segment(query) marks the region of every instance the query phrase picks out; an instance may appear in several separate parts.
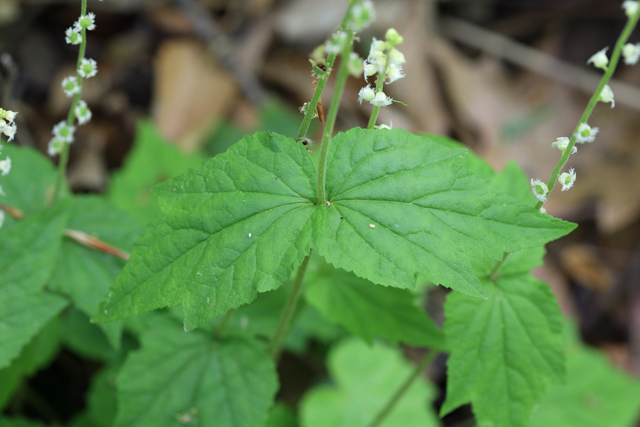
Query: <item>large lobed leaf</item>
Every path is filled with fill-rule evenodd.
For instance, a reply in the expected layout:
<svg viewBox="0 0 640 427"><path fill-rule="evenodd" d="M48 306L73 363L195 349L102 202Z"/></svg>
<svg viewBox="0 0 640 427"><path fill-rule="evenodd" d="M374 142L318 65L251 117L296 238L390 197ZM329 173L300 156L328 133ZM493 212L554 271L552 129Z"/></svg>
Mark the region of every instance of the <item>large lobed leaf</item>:
<svg viewBox="0 0 640 427"><path fill-rule="evenodd" d="M320 253L331 263L377 283L397 287L413 287L417 275L477 298L485 295L467 259L471 255L498 260L507 252L540 245L570 232L575 225L535 212L532 207L518 204L507 196L493 193L487 189L488 183L462 168L459 164L466 151L445 146L402 130L380 131L353 129L335 137L329 152L326 186L330 206L325 208L325 226L318 242Z"/></svg>
<svg viewBox="0 0 640 427"><path fill-rule="evenodd" d="M383 131L355 129L336 136L329 151L326 184L329 204L316 206L316 170L305 148L293 139L274 134L260 133L244 138L227 152L184 174L157 187L163 216L150 226L135 246L133 256L112 288L94 320L109 321L165 306L183 305L186 329L191 329L209 319L253 300L259 292L277 288L314 246L331 263L378 284L403 288L413 287L418 275L469 295L485 296L469 261L471 257L499 260L505 253L539 245L569 232L574 225L536 212L531 206L520 205L509 197L488 191L488 182L473 175L458 165L466 150L450 147L401 130Z"/></svg>
<svg viewBox="0 0 640 427"><path fill-rule="evenodd" d="M526 273L501 276L493 282L484 282L487 301L468 297L457 293L449 294L445 307L445 324L444 329L448 347L451 353L448 362L447 398L441 410L443 415L463 404L470 402L479 423L499 427L529 426L533 408L543 396L549 383L562 381L565 370L561 343L562 319L557 303L548 286Z"/></svg>
<svg viewBox="0 0 640 427"><path fill-rule="evenodd" d="M219 340L214 340L198 330L188 334L175 326L154 329L143 335L141 349L128 358L119 374L117 383L119 408L115 426L156 427L194 425L225 427L253 427L263 425L273 401L278 385L274 363L264 347L255 340L239 337L225 337Z"/></svg>
<svg viewBox="0 0 640 427"><path fill-rule="evenodd" d="M114 320L163 306L184 305L185 327L191 329L209 319L253 300L259 291L274 289L282 283L309 252L311 245L315 192L315 168L307 150L293 139L274 134L260 133L244 138L227 152L210 160L197 169L160 185L157 190L163 215L160 220L150 225L134 249L134 254L118 278L96 317L98 321Z"/></svg>

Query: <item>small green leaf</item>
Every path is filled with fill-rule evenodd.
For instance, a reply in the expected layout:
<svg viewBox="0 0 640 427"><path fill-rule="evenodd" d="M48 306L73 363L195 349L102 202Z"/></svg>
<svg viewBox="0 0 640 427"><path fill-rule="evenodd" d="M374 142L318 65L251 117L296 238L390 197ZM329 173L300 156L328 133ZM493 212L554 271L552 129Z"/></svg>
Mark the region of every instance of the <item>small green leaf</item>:
<svg viewBox="0 0 640 427"><path fill-rule="evenodd" d="M303 399L300 410L301 427L364 427L369 425L395 392L412 373L413 369L397 349L391 348L377 342L372 347L359 340L351 339L340 344L330 351L328 364L330 373L336 384L332 386L323 385L311 390ZM434 392L428 383L419 379L414 382L381 425L381 427L426 427L439 425L436 416L428 407L434 396Z"/></svg>
<svg viewBox="0 0 640 427"><path fill-rule="evenodd" d="M460 405L470 402L479 424L509 427L529 426L533 408L543 396L549 383L562 381L565 370L561 342L562 318L556 301L547 285L535 279L527 273L500 277L492 284L488 282L484 283L486 292L489 298L485 301L454 293L449 294L445 306L445 322L444 331L451 354L448 363L447 398L441 410L443 416Z"/></svg>
<svg viewBox="0 0 640 427"><path fill-rule="evenodd" d="M349 331L369 342L376 337L383 338L395 343L400 342L444 350L444 338L442 333L427 314L416 303L416 296L408 290L382 287L360 278L349 272L333 268L325 264L316 272L309 272L305 289L305 299L329 320L343 326Z"/></svg>
<svg viewBox="0 0 640 427"><path fill-rule="evenodd" d="M115 425L119 427L129 426L144 427L195 425L223 427L256 427L264 424L278 387L278 383L274 364L265 348L256 341L239 337L225 337L217 341L198 331L186 333L176 326L172 328L161 328L150 331L142 337L142 348L127 359L118 377L118 413Z"/></svg>
<svg viewBox="0 0 640 427"><path fill-rule="evenodd" d="M325 207L324 233L319 237L318 246L321 254L331 263L379 284L405 288L414 286L418 273L436 284L441 284L472 296L484 296L482 288L467 259L471 254L500 261L504 253L540 245L570 232L575 225L535 212L531 206L514 205L511 198L487 192L487 181L476 177L458 165L466 150L450 148L399 129L383 132L359 129L353 129L335 137L329 151L326 187L331 206Z"/></svg>
<svg viewBox="0 0 640 427"><path fill-rule="evenodd" d="M532 427L577 427L625 427L634 425L640 413L640 381L614 368L601 353L580 344L577 337L573 337L567 347L567 376L565 384L553 385L533 413Z"/></svg>
<svg viewBox="0 0 640 427"><path fill-rule="evenodd" d="M242 139L226 153L211 159L200 167L156 187L163 215L160 220L150 225L144 235L135 245L133 255L112 287L95 320L109 321L165 306L183 305L186 329L191 329L218 315L253 300L259 292L278 288L310 251L315 197L315 167L306 149L294 140L275 134L259 133Z"/></svg>
<svg viewBox="0 0 640 427"><path fill-rule="evenodd" d="M45 325L67 305L66 300L57 296L11 285L0 289L0 368L7 366L14 358L20 354L21 350L41 328Z"/></svg>
<svg viewBox="0 0 640 427"><path fill-rule="evenodd" d="M0 229L0 278L0 290L10 286L18 287L24 290L36 291L43 288L53 269L61 246L63 231L67 222L69 211L69 202L62 202L53 207L45 209L28 217L13 227L6 229Z"/></svg>
<svg viewBox="0 0 640 427"><path fill-rule="evenodd" d="M155 185L201 164L205 159L202 155L185 153L165 139L150 121L141 121L138 126L133 148L126 160L122 169L114 173L109 186L107 196L110 201L142 223L146 223L155 218L159 213L159 207L153 198L151 188Z"/></svg>
<svg viewBox="0 0 640 427"><path fill-rule="evenodd" d="M76 306L89 316L93 315L98 309L99 305L126 262L115 256L86 247L70 239L65 239L56 264L56 268L49 282L50 289L68 296ZM121 211L105 200L94 196L77 196L72 199L70 220L67 227L72 230L81 231L99 239L123 251L130 251L133 244L143 231L142 226L127 214ZM100 325L113 347L118 349L122 326L119 322Z"/></svg>

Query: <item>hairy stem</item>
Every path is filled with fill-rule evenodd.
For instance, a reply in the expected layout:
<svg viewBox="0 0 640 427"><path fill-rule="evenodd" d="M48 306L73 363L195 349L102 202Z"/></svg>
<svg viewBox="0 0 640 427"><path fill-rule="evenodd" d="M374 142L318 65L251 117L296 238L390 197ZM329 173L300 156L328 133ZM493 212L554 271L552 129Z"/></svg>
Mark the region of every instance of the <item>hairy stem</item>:
<svg viewBox="0 0 640 427"><path fill-rule="evenodd" d="M80 46L76 68L76 73L77 84L80 89L74 97L66 119L66 126L72 126L75 120L75 109L79 102L82 94L82 83L83 79L77 71L80 67L82 59L84 58L86 47L86 29L82 28L81 32L82 40ZM60 159L58 165L58 171L53 194L53 203L59 201L62 195L66 182L65 176L69 157L69 148L70 144L63 144L62 152L60 154ZM81 16L86 15L87 5L87 0L82 0L81 11Z"/></svg>
<svg viewBox="0 0 640 427"><path fill-rule="evenodd" d="M416 379L418 379L422 374L425 368L429 366L437 356L438 352L434 350L430 350L421 360L410 375L391 397L369 425L369 427L377 427L381 425L412 385Z"/></svg>
<svg viewBox="0 0 640 427"><path fill-rule="evenodd" d="M601 92L612 76L616 68L620 58L623 47L636 25L640 16L640 11L633 16L629 18L623 30L616 43L610 58L608 66L596 90L590 100L582 116L570 138L570 142L553 171L547 185L550 194L555 186L558 176L567 162L573 148L576 142L576 135L581 124L587 122L599 100ZM534 206L537 211L543 206L544 201L540 201Z"/></svg>
<svg viewBox="0 0 640 427"><path fill-rule="evenodd" d="M311 255L311 251L304 259L298 270L291 290L280 317L276 332L270 344L270 353L273 359L277 362L280 356L282 346L287 333L288 333L290 326L301 292L304 279Z"/></svg>
<svg viewBox="0 0 640 427"><path fill-rule="evenodd" d="M336 81L335 89L332 101L326 118L326 122L321 144L321 148L318 166L318 178L317 185L318 203L323 204L327 203L325 187L327 159L330 143L338 112L339 107L349 73L348 66L349 56L351 52L354 35L353 30L346 30L347 38L340 54L341 60Z"/></svg>

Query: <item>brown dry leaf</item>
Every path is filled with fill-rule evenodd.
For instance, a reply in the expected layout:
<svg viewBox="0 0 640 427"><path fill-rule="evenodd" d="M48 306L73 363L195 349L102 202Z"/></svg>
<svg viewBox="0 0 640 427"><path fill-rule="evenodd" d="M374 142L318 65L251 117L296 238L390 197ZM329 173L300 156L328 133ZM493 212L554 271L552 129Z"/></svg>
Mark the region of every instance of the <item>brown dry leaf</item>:
<svg viewBox="0 0 640 427"><path fill-rule="evenodd" d="M614 283L614 279L612 274L608 267L603 263L601 259L592 247L576 244L568 247L563 250L560 256L562 266L569 276L578 284L596 292L605 292L611 289Z"/></svg>
<svg viewBox="0 0 640 427"><path fill-rule="evenodd" d="M165 137L176 142L187 151L194 151L199 147L204 135L215 120L223 117L240 92L234 79L214 62L206 48L200 44L192 41L183 40L181 41L169 41L163 44L159 50L155 62L156 78L155 82L153 116L156 124Z"/></svg>

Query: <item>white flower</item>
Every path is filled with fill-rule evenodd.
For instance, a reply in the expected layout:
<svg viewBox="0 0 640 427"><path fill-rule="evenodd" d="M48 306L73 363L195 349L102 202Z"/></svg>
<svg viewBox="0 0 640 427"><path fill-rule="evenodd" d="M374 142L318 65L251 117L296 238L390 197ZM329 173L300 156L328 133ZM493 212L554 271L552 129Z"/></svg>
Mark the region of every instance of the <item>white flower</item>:
<svg viewBox="0 0 640 427"><path fill-rule="evenodd" d="M11 159L12 158L8 157L4 160L0 160L0 172L2 176L4 176L8 175L11 169Z"/></svg>
<svg viewBox="0 0 640 427"><path fill-rule="evenodd" d="M327 41L325 45L325 50L327 54L339 54L342 50L346 41L347 37L347 33L344 31L339 31L333 35L332 39Z"/></svg>
<svg viewBox="0 0 640 427"><path fill-rule="evenodd" d="M371 44L370 48L369 57L373 57L379 55L383 55L386 48L386 44L384 41L378 40L374 37Z"/></svg>
<svg viewBox="0 0 640 427"><path fill-rule="evenodd" d="M82 125L90 121L92 114L85 101L80 100L74 110L76 116L80 125Z"/></svg>
<svg viewBox="0 0 640 427"><path fill-rule="evenodd" d="M12 141L14 137L17 130L17 126L13 123L7 123L2 120L0 120L0 133L4 133L7 137L8 141Z"/></svg>
<svg viewBox="0 0 640 427"><path fill-rule="evenodd" d="M389 55L389 60L392 64L401 65L405 63L406 62L404 54L397 49L395 48L394 48L390 50Z"/></svg>
<svg viewBox="0 0 640 427"><path fill-rule="evenodd" d="M68 44L76 45L81 44L82 40L82 36L80 32L75 26L73 27L69 27L65 32L65 39Z"/></svg>
<svg viewBox="0 0 640 427"><path fill-rule="evenodd" d="M376 95L374 90L368 85L367 86L360 89L358 96L358 100L361 105L363 101L367 101L369 102L373 101Z"/></svg>
<svg viewBox="0 0 640 427"><path fill-rule="evenodd" d="M68 76L63 79L62 84L63 90L67 97L71 97L76 94L80 92L81 87L77 84L77 78L74 76Z"/></svg>
<svg viewBox="0 0 640 427"><path fill-rule="evenodd" d="M571 188L574 184L576 179L576 175L575 171L572 167L567 174L567 172L562 173L559 177L558 182L563 186L561 191L565 191Z"/></svg>
<svg viewBox="0 0 640 427"><path fill-rule="evenodd" d="M587 62L587 64L592 63L593 63L596 68L600 68L604 70L606 70L608 65L608 58L606 54L608 47L605 47L605 48L599 51L590 58Z"/></svg>
<svg viewBox="0 0 640 427"><path fill-rule="evenodd" d="M628 43L624 45L622 50L622 54L624 58L625 65L634 65L637 63L640 56L640 44L634 44Z"/></svg>
<svg viewBox="0 0 640 427"><path fill-rule="evenodd" d="M88 30L92 30L96 28L95 21L95 14L93 13L88 13L87 15L83 15L79 17L75 24L76 28L84 29Z"/></svg>
<svg viewBox="0 0 640 427"><path fill-rule="evenodd" d="M596 128L592 128L586 123L581 123L579 126L577 131L575 135L577 143L586 143L584 142L590 143L594 141L596 136L599 132L599 128L595 127Z"/></svg>
<svg viewBox="0 0 640 427"><path fill-rule="evenodd" d="M370 101L371 104L375 106L380 107L387 106L391 104L393 100L389 97L383 92L377 92L373 100Z"/></svg>
<svg viewBox="0 0 640 427"><path fill-rule="evenodd" d="M391 121L389 125L384 124L378 125L374 125L374 128L377 129L384 129L391 130L393 125L392 126L392 122Z"/></svg>
<svg viewBox="0 0 640 427"><path fill-rule="evenodd" d="M379 52L374 55L368 55L367 62L372 65L375 69L377 73L382 74L385 72L387 64L387 56L381 51L375 51Z"/></svg>
<svg viewBox="0 0 640 427"><path fill-rule="evenodd" d="M348 66L349 74L357 78L363 71L363 61L360 57L356 52L351 52L349 57Z"/></svg>
<svg viewBox="0 0 640 427"><path fill-rule="evenodd" d="M377 70L375 66L367 61L365 61L364 64L364 72L365 80L367 80L367 77L371 76L377 73Z"/></svg>
<svg viewBox="0 0 640 427"><path fill-rule="evenodd" d="M388 84L392 83L397 80L406 76L401 66L394 63L390 63L387 73L387 76L389 80L387 83Z"/></svg>
<svg viewBox="0 0 640 427"><path fill-rule="evenodd" d="M66 144L66 142L59 138L55 137L54 138L50 140L47 151L50 156L52 157L56 155L61 153L63 149Z"/></svg>
<svg viewBox="0 0 640 427"><path fill-rule="evenodd" d="M67 143L71 143L73 141L75 129L77 129L73 126L68 126L65 121L61 121L53 127L52 133L54 137L63 141Z"/></svg>
<svg viewBox="0 0 640 427"><path fill-rule="evenodd" d="M95 60L91 59L82 58L80 66L78 68L78 74L84 78L89 78L95 76L97 73L97 64Z"/></svg>
<svg viewBox="0 0 640 427"><path fill-rule="evenodd" d="M4 110L0 108L0 118L2 118L10 122L11 123L13 123L18 113L8 110Z"/></svg>
<svg viewBox="0 0 640 427"><path fill-rule="evenodd" d="M609 85L605 85L600 94L599 101L602 102L606 103L611 102L611 108L614 108L615 104L614 95Z"/></svg>
<svg viewBox="0 0 640 427"><path fill-rule="evenodd" d="M533 193L539 201L544 202L546 201L549 191L547 185L538 179L531 179L531 185Z"/></svg>
<svg viewBox="0 0 640 427"><path fill-rule="evenodd" d="M368 26L375 18L375 9L373 3L369 0L365 0L357 4L353 5L351 9L351 13L350 28L355 31L359 31Z"/></svg>
<svg viewBox="0 0 640 427"><path fill-rule="evenodd" d="M567 137L558 137L556 141L552 143L552 147L558 148L560 151L564 153L568 146L571 140ZM574 146L572 149L570 154L573 154L577 152L577 149L574 144Z"/></svg>
<svg viewBox="0 0 640 427"><path fill-rule="evenodd" d="M639 3L640 2L636 1L627 0L623 2L622 6L625 10L625 14L629 17L630 17L634 16L637 12L639 7Z"/></svg>

